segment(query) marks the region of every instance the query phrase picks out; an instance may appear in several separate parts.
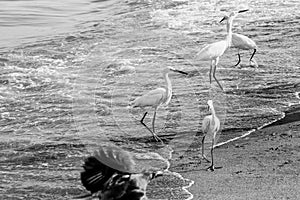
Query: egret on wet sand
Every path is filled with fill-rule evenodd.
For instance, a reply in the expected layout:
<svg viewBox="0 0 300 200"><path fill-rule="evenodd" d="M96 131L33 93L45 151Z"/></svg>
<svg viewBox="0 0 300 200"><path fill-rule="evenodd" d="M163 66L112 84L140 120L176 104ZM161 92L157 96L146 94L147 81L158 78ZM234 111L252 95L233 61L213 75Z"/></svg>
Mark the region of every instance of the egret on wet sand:
<svg viewBox="0 0 300 200"><path fill-rule="evenodd" d="M208 134L212 136L211 156L211 166L206 169L213 171L214 171L215 168L214 165L213 153L215 140L216 135L220 129L220 121L216 115L212 100L208 100L207 104L211 113L211 115L205 117L202 122L202 131L204 135L202 139L202 159L204 159L209 162L209 161L204 154L204 142L205 138Z"/></svg>
<svg viewBox="0 0 300 200"><path fill-rule="evenodd" d="M168 67L163 70L163 76L165 80L166 84L166 88L158 88L150 91L142 96L137 98L132 102L132 106L133 108L138 107L144 108L145 107L152 107L154 108L154 112L152 122L152 131L143 121L147 114L147 112L145 112L141 120L140 119L141 124L147 128L152 134L156 141L158 141L162 142L162 140L156 135L155 130L155 119L157 110L160 105L165 104L163 105L168 105L171 99L172 95L172 87L171 82L168 75L170 71L181 73L187 75L187 73L179 70L177 70L171 67Z"/></svg>
<svg viewBox="0 0 300 200"><path fill-rule="evenodd" d="M253 49L253 52L249 60L249 61L250 66L252 61L253 62L255 66L256 67L257 67L257 63L253 58L255 54L257 49L257 45L256 44L253 40L246 36L241 34L235 33L233 33L232 36L232 43L233 47L237 48L238 50L238 62L234 65L237 66L238 66L241 61L239 50L249 50Z"/></svg>
<svg viewBox="0 0 300 200"><path fill-rule="evenodd" d="M210 85L211 83L211 76L213 76L213 77L221 89L221 90L225 91L215 76L216 68L218 64L220 56L222 56L227 49L231 46L232 40L232 24L233 20L238 14L249 10L241 10L237 12L232 12L229 16L225 18L225 17L219 22L221 22L226 19L227 21L227 35L225 39L217 42L206 45L203 49L202 48L198 54L197 52L197 58L201 60L207 60L211 61L211 65L209 75Z"/></svg>

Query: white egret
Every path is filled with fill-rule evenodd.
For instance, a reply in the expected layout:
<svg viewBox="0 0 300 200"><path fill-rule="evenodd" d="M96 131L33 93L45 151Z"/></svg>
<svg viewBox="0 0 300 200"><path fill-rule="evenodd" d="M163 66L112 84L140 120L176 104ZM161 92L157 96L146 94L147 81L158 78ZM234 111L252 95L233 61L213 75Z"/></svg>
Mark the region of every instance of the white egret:
<svg viewBox="0 0 300 200"><path fill-rule="evenodd" d="M224 91L223 88L215 76L216 68L218 64L220 56L222 56L227 49L231 46L232 40L232 24L233 20L238 14L249 10L241 10L237 12L232 12L227 18L227 16L223 18L220 22L224 21L222 20L227 20L227 35L225 39L217 42L212 43L207 45L203 48L197 54L197 58L201 60L207 60L211 61L211 64L209 76L210 83L211 85L211 74L213 74L213 77L216 81L220 88Z"/></svg>
<svg viewBox="0 0 300 200"><path fill-rule="evenodd" d="M96 151L94 155L87 158L84 163L83 168L85 169L81 173L81 181L83 185L90 193L86 195L81 195L76 198L81 198L90 196L97 197L102 200L138 200L147 199L146 194L146 188L149 182L153 179L164 174L162 171L150 171L152 170L144 171L138 171L138 167L137 167L133 158L132 154L117 147L110 146L112 147L100 147L98 151Z"/></svg>
<svg viewBox="0 0 300 200"><path fill-rule="evenodd" d="M208 100L207 104L211 113L211 115L205 117L202 122L202 131L204 135L202 139L202 159L204 159L209 162L209 161L204 154L204 142L205 138L208 134L212 136L211 156L211 166L207 168L210 169L208 170L214 171L214 163L213 154L215 139L216 135L220 129L220 121L216 115L212 100Z"/></svg>
<svg viewBox="0 0 300 200"><path fill-rule="evenodd" d="M181 73L187 75L187 73L179 70L177 70L171 67L168 67L163 70L163 76L165 80L166 84L166 88L159 88L152 90L145 94L140 97L136 98L132 103L132 108L139 107L143 108L146 107L152 107L154 108L154 112L152 122L152 131L143 121L147 114L147 112L145 112L141 120L140 119L141 124L147 128L152 134L156 141L158 141L158 139L161 143L163 141L156 135L154 126L155 122L156 113L159 106L163 104L168 105L171 99L172 95L172 85L168 75L170 71Z"/></svg>
<svg viewBox="0 0 300 200"><path fill-rule="evenodd" d="M256 68L258 66L257 63L253 57L255 54L257 49L257 45L256 44L253 40L246 36L241 34L235 33L233 33L232 36L232 46L238 49L238 60L237 64L234 65L237 66L238 66L241 60L239 50L249 50L253 49L253 52L249 60L249 61L250 66L252 61L255 65Z"/></svg>

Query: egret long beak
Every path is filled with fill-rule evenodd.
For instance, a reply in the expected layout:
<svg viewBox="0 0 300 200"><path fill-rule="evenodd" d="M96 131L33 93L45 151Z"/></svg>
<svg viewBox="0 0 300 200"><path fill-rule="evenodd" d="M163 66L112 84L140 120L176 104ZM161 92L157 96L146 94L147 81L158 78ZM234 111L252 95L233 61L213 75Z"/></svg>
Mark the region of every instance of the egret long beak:
<svg viewBox="0 0 300 200"><path fill-rule="evenodd" d="M188 73L180 70L174 69L172 69L172 71L177 72L183 74L188 75Z"/></svg>
<svg viewBox="0 0 300 200"><path fill-rule="evenodd" d="M246 10L241 10L237 12L240 13L245 12L250 10L248 9L244 9Z"/></svg>
<svg viewBox="0 0 300 200"><path fill-rule="evenodd" d="M226 17L224 17L220 20L219 24L220 23L226 19Z"/></svg>

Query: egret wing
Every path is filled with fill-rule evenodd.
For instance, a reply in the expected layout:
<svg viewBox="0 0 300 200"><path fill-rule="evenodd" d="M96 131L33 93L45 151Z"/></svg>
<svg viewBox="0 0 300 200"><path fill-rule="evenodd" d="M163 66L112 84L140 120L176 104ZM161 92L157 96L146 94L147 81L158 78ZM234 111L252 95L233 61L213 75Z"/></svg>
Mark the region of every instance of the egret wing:
<svg viewBox="0 0 300 200"><path fill-rule="evenodd" d="M197 59L202 60L210 60L209 49L211 44L209 44L205 45L197 54L196 53Z"/></svg>
<svg viewBox="0 0 300 200"><path fill-rule="evenodd" d="M220 40L222 41L215 42L211 44L206 45L203 49L202 48L198 54L197 53L197 58L201 60L211 60L221 56L226 50L228 48L226 40Z"/></svg>
<svg viewBox="0 0 300 200"><path fill-rule="evenodd" d="M147 172L154 172L164 170L168 168L169 166L169 161L165 158L160 155L160 154L153 152L145 152L143 153L134 153L134 158L136 165L136 170L134 170L138 173Z"/></svg>
<svg viewBox="0 0 300 200"><path fill-rule="evenodd" d="M111 168L110 168L103 164L99 161L93 156L89 156L85 161L84 166L83 164L84 171L82 171L80 175L81 181L83 185L86 189L92 193L94 193L100 190L103 190L105 186L104 187L105 184L116 171Z"/></svg>
<svg viewBox="0 0 300 200"><path fill-rule="evenodd" d="M205 134L207 134L210 128L211 115L209 116L207 116L203 119L202 124L202 132Z"/></svg>
<svg viewBox="0 0 300 200"><path fill-rule="evenodd" d="M152 106L156 106L160 105L163 101L166 90L163 88L158 88L154 90L152 90L142 96L137 98L133 103L133 107L143 107Z"/></svg>
<svg viewBox="0 0 300 200"><path fill-rule="evenodd" d="M248 37L244 35L235 33L233 33L232 36L232 43L233 47L234 47L247 50L248 49L256 48L256 46L255 42Z"/></svg>
<svg viewBox="0 0 300 200"><path fill-rule="evenodd" d="M126 173L133 173L133 168L135 164L131 154L128 152L118 147L114 146L111 146L107 147L100 147L97 152L96 150L93 156L103 164L115 170Z"/></svg>
<svg viewBox="0 0 300 200"><path fill-rule="evenodd" d="M143 173L148 172L146 173L151 173L159 171L163 171L169 168L170 166L169 159L171 159L172 155L173 149L167 145L162 148L157 149L155 152L150 152L144 149L136 150L135 152L131 152L133 156L133 158L136 164L135 167L135 172L138 173Z"/></svg>
<svg viewBox="0 0 300 200"><path fill-rule="evenodd" d="M214 130L216 133L219 132L221 124L220 125L220 121L219 118L215 118L215 130Z"/></svg>
<svg viewBox="0 0 300 200"><path fill-rule="evenodd" d="M98 151L96 151L94 155L87 158L83 166L84 170L81 174L81 181L84 187L88 190L94 193L100 190L101 192L106 186L106 184L114 174L126 174L133 173L133 169L135 164L132 158L131 154L117 147L109 146L111 147L100 147Z"/></svg>

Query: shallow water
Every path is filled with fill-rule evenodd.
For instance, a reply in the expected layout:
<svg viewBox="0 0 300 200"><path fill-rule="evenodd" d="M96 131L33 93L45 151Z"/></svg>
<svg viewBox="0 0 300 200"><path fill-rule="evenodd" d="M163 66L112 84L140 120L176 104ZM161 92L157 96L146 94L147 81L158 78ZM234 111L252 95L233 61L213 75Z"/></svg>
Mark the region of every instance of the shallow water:
<svg viewBox="0 0 300 200"><path fill-rule="evenodd" d="M299 45L300 14L298 1L237 1L230 4L216 1L107 1L70 1L58 2L42 1L1 1L0 42L1 47L0 64L0 97L1 167L2 175L7 178L9 173L15 173L10 182L2 182L1 194L5 194L8 199L15 194L20 197L32 190L31 197L50 198L55 190L62 200L70 194L76 194L81 191L78 175L82 158L94 151L97 145L105 143L119 145L128 150L135 151L147 150L157 152L161 152L161 147L152 140L151 135L139 122L143 114L142 110L129 108L130 101L150 90L165 84L160 71L168 65L185 71L190 75L169 74L173 84L173 97L169 105L158 110L156 124L157 132L180 157L193 142L200 140L199 133L202 118L207 114L206 103L209 98L214 100L217 113L222 123L222 131L217 142L223 142L242 135L252 129L257 128L282 116L282 111L291 104L300 102L295 93L299 91ZM208 78L209 62L198 61L195 55L204 44L222 39L225 35L225 25L221 25L217 22L231 9L237 7L242 8L249 7L250 11L239 15L235 21L233 31L244 34L255 40L259 48L255 57L259 65L256 70L247 63L251 52L241 51L242 63L241 68L232 67L237 60L236 49L231 49L221 58L217 71L217 75L226 92L222 93L214 81L211 89ZM20 180L22 174L29 179L50 185L51 190L44 186L35 190ZM51 181L47 182L30 174L43 170ZM151 124L152 110L145 122ZM60 168L59 174L52 174L52 170ZM55 185L59 176L58 180L62 182L60 186ZM168 191L166 197L173 199ZM32 169L26 165L32 162Z"/></svg>
<svg viewBox="0 0 300 200"><path fill-rule="evenodd" d="M55 1L45 0L38 1L36 0L16 0L12 1L8 0L0 1L0 32L1 36L0 43L0 49L19 46L21 44L31 44L43 39L47 38L51 40L58 36L64 36L70 34L79 30L79 29L83 30L88 27L100 21L99 19L109 16L110 12L114 9L118 1L114 0L82 0L84 1L77 0Z"/></svg>

